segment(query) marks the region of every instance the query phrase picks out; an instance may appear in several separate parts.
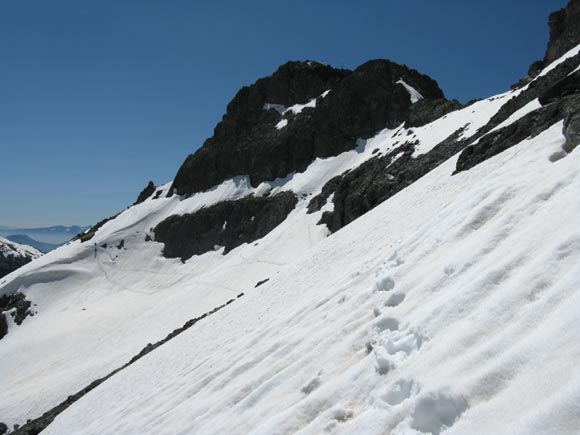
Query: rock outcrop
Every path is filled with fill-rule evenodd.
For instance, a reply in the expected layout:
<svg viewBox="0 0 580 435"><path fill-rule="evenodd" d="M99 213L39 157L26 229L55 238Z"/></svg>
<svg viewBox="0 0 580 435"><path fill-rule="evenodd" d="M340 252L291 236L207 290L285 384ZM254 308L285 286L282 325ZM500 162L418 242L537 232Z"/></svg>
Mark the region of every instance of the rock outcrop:
<svg viewBox="0 0 580 435"><path fill-rule="evenodd" d="M572 95L580 93L580 70L566 76L557 82L541 95L539 97L539 101L543 106L557 101L562 98ZM580 63L580 57L577 57L578 63Z"/></svg>
<svg viewBox="0 0 580 435"><path fill-rule="evenodd" d="M566 139L566 142L563 147L564 151L569 152L573 151L580 143L580 109L575 112L568 113L568 114L564 122L563 129L563 133ZM577 100L577 104L580 104L580 101Z"/></svg>
<svg viewBox="0 0 580 435"><path fill-rule="evenodd" d="M224 254L244 243L248 243L263 237L282 222L296 205L298 198L291 192L283 192L276 195L265 197L250 196L234 201L224 201L189 214L171 216L159 223L154 229L155 241L164 243L163 256L170 258L181 258L182 262L195 255L199 255L217 248L224 247Z"/></svg>
<svg viewBox="0 0 580 435"><path fill-rule="evenodd" d="M337 231L411 184L459 151L467 144L459 139L461 128L427 153L413 158L416 142L408 142L397 148L385 156L372 158L354 169L332 179L324 186L321 194L313 198L310 202L308 208L309 213L319 211L332 196L333 210L324 212L319 223L325 224L331 232Z"/></svg>
<svg viewBox="0 0 580 435"><path fill-rule="evenodd" d="M568 116L572 111L576 111L580 106L580 96L575 97L567 97L560 100L556 103L541 108L523 117L517 121L503 128L488 134L480 139L478 143L467 147L460 155L457 162L455 173L467 170L488 159L502 152L528 138L534 137L554 124Z"/></svg>
<svg viewBox="0 0 580 435"><path fill-rule="evenodd" d="M571 0L566 8L561 9L551 14L549 19L550 33L550 37L544 61L546 65L562 56L571 49L580 44L580 0Z"/></svg>
<svg viewBox="0 0 580 435"><path fill-rule="evenodd" d="M24 294L19 292L12 295L4 295L0 297L0 340L8 333L8 323L6 317L11 316L16 324L20 326L26 317L33 314L30 309L31 305L31 302L27 300Z"/></svg>
<svg viewBox="0 0 580 435"><path fill-rule="evenodd" d="M259 80L251 86L242 88L228 106L226 115L216 127L214 133L196 153L189 156L178 171L169 194L189 195L207 189L235 176L248 175L253 186L262 182L284 177L295 171L302 173L315 158L333 156L356 147L356 139L369 137L383 128L396 126L406 121L412 105L410 94L400 81L415 89L425 99L443 99L444 95L434 80L413 70L386 60L374 60L364 64L353 71L332 68L315 62L289 62L278 69L272 76ZM415 123L425 122L423 118L432 116L424 112L415 116ZM310 103L306 106L287 110L290 106Z"/></svg>
<svg viewBox="0 0 580 435"><path fill-rule="evenodd" d="M155 184L151 181L149 181L147 185L140 194L139 194L137 199L133 205L136 205L141 203L151 196L155 193L156 188Z"/></svg>

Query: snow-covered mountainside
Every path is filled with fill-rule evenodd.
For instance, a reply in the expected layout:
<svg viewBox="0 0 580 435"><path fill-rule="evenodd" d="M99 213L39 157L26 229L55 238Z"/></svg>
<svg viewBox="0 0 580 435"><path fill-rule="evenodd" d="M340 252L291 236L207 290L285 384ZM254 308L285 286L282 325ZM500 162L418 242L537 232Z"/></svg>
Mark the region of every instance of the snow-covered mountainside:
<svg viewBox="0 0 580 435"><path fill-rule="evenodd" d="M580 200L580 78L579 0L551 20L552 32L547 55L510 91L464 106L446 99L434 80L390 61L375 60L349 72L313 62L291 62L235 95L213 137L183 163L174 180L158 187L150 183L132 207L99 223L74 240L0 280L0 294L35 310L19 324L10 323L0 345L0 420L17 434L322 434L576 434L580 425L580 316Z"/></svg>
<svg viewBox="0 0 580 435"><path fill-rule="evenodd" d="M31 246L20 244L14 242L0 237L0 279L13 272L22 266L29 263L34 259L39 257L43 254ZM20 325L27 315L33 315L30 302L26 301L23 295L10 293L8 294L0 294L0 340L7 334L11 324Z"/></svg>
<svg viewBox="0 0 580 435"><path fill-rule="evenodd" d="M0 278L10 273L25 264L42 255L41 252L31 246L20 244L0 237Z"/></svg>

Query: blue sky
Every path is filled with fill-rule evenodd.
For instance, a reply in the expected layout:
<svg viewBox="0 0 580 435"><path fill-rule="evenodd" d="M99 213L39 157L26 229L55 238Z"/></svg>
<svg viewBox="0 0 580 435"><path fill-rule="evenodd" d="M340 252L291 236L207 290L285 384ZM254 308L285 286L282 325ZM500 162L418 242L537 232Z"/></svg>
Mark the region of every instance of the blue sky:
<svg viewBox="0 0 580 435"><path fill-rule="evenodd" d="M77 0L2 0L0 4L0 224L22 226L93 223L130 205L150 178L157 183L171 181L183 159L209 137L238 88L272 72L287 60L311 59L350 69L372 58L387 58L410 66L436 79L448 97L464 101L501 92L525 73L530 62L543 57L548 36L548 13L566 5L567 1L524 0L469 2L462 0L275 1Z"/></svg>

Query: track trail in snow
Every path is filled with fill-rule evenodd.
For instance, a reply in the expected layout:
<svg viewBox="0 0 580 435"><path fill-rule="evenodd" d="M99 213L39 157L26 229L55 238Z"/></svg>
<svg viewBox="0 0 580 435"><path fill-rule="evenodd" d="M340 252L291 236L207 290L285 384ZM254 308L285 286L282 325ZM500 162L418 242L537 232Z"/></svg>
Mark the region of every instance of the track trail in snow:
<svg viewBox="0 0 580 435"><path fill-rule="evenodd" d="M118 280L114 279L103 264L102 260L103 252L111 263L111 267L115 266L117 272L127 272L141 274L145 273L154 276L165 275L173 277L178 276L182 276L176 283L192 277L193 272L186 272L188 273L154 271L136 268L126 268L119 265L114 257L104 248L97 249L95 257L98 267L107 281L122 291L126 291L148 295L164 290L161 288L155 289L151 287L152 291L148 291L140 290L130 287ZM199 280L192 280L188 285L203 285L223 289L236 295L245 290L209 281Z"/></svg>
<svg viewBox="0 0 580 435"><path fill-rule="evenodd" d="M397 283L390 272L405 262L395 252L389 259L386 272L378 270L379 278L375 281L374 292L381 295L382 303L374 306L373 311L375 318L371 332L372 339L366 343L367 353L373 355L375 372L378 377L383 377L392 372L401 371L411 358L420 357L421 348L427 339L410 325L405 325L398 316L393 315L393 309L404 303L407 293L397 288ZM412 397L419 396L412 410L406 410L410 415L409 427L425 433L438 434L446 428L451 427L468 407L466 399L460 395L450 393L446 387L433 391L422 393L420 383L411 377L397 376L385 386L380 386L369 393L369 403L373 409L389 409L394 415L401 411L401 416L405 414L403 403ZM353 416L353 410L348 410L347 415ZM403 418L393 420L400 423ZM332 424L328 429L332 429Z"/></svg>

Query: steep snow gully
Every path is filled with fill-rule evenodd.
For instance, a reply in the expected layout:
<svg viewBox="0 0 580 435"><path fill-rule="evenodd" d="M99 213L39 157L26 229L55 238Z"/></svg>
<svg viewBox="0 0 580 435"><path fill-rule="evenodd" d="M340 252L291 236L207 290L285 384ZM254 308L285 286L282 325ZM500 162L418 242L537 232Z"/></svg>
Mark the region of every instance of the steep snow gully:
<svg viewBox="0 0 580 435"><path fill-rule="evenodd" d="M206 151L182 165L180 179L157 187L150 184L134 205L81 237L0 278L0 295L24 294L36 312L18 325L10 320L0 346L0 421L16 434L312 434L577 434L580 427L580 286L580 154L577 147L580 106L576 72L580 64L578 33L578 1L573 0L558 20L550 44L552 58L542 61L513 90L464 106L445 100L435 83L414 71L388 62L372 62L350 73L311 62L292 63L238 93ZM250 161L241 162L250 172L231 174L233 163L212 175L220 182L199 190L184 171L218 155L230 159L254 146L247 141L264 133L272 156L288 160L265 169ZM379 110L381 98L396 99L368 125L361 117L347 129L335 129L346 114L331 115L340 104L352 104L360 94L366 111ZM252 113L241 137L231 137L226 126L237 125L243 109ZM372 81L389 85L378 97L369 91ZM285 86L296 86L304 92L294 101ZM327 148L333 137L339 138L340 150ZM271 206L282 197L285 207ZM369 134L375 122L383 126Z"/></svg>

